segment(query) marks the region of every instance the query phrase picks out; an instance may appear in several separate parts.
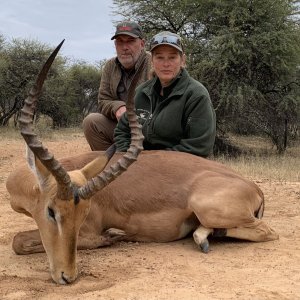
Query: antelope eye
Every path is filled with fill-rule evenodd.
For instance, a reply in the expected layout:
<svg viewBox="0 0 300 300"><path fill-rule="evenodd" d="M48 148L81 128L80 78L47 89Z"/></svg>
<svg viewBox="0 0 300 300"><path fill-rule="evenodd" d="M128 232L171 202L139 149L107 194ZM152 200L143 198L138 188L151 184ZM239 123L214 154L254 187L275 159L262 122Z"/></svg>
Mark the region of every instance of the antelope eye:
<svg viewBox="0 0 300 300"><path fill-rule="evenodd" d="M53 209L49 207L48 208L48 216L54 220L55 220L55 213Z"/></svg>

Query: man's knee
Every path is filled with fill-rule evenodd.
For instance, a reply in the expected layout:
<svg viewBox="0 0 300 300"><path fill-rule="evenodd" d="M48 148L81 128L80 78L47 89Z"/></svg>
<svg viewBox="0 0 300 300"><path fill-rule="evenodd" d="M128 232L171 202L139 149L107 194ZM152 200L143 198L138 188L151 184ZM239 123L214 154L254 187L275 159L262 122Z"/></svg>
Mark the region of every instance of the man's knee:
<svg viewBox="0 0 300 300"><path fill-rule="evenodd" d="M95 127L97 123L101 123L101 114L97 113L92 113L88 115L87 115L84 119L82 124L84 133L88 132L90 130Z"/></svg>
<svg viewBox="0 0 300 300"><path fill-rule="evenodd" d="M90 113L83 121L83 131L86 138L92 150L106 150L113 142L113 137L114 129L116 125L115 121L109 119L103 115L99 113Z"/></svg>

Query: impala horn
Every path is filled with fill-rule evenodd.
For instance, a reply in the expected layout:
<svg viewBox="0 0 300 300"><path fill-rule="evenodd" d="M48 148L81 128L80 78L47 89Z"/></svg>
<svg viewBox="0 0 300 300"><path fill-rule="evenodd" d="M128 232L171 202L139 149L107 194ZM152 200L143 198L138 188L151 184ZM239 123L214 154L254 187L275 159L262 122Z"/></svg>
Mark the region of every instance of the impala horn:
<svg viewBox="0 0 300 300"><path fill-rule="evenodd" d="M139 79L139 76L143 70L145 64L141 64L132 81L131 87L128 92L128 99L126 104L128 120L131 131L131 143L129 148L125 154L114 164L90 180L83 186L77 190L72 184L71 180L68 174L58 161L54 157L42 144L38 139L33 129L33 118L37 101L48 72L52 64L64 41L63 40L52 53L42 68L32 89L30 90L29 95L25 101L19 119L19 124L22 135L26 143L31 150L56 179L58 187L57 196L61 199L66 200L71 199L74 193L84 199L88 199L98 191L102 189L126 170L136 160L138 155L143 149L143 138L141 127L135 114L134 103L134 95L135 91L132 87L136 85Z"/></svg>
<svg viewBox="0 0 300 300"><path fill-rule="evenodd" d="M131 132L131 142L130 146L125 154L114 164L109 167L93 178L89 180L86 184L78 189L78 194L80 198L87 199L91 197L98 191L102 189L111 182L124 172L137 158L139 154L143 149L143 141L144 137L142 133L142 127L137 120L136 113L135 115L134 100L135 90L133 87L138 83L139 77L145 67L145 63L142 63L133 78L129 89L128 94L126 105L126 111Z"/></svg>
<svg viewBox="0 0 300 300"><path fill-rule="evenodd" d="M68 174L58 161L54 157L42 144L38 139L33 129L33 119L35 111L38 98L41 93L42 87L47 75L50 68L64 41L64 39L56 48L49 57L39 74L34 85L30 91L28 97L25 99L23 108L21 109L21 113L18 121L20 127L21 133L26 143L31 150L35 155L41 162L51 173L55 178L57 182L58 187L57 196L61 199L66 200L72 198L72 186L70 178Z"/></svg>

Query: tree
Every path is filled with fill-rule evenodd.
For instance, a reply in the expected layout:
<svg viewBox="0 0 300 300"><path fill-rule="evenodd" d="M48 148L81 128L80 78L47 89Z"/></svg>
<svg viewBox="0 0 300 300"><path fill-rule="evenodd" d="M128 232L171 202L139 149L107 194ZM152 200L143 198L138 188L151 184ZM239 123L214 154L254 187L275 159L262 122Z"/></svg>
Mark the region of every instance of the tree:
<svg viewBox="0 0 300 300"><path fill-rule="evenodd" d="M48 74L36 111L36 118L43 114L49 116L52 120L53 127L64 127L74 125L78 125L82 121L84 116L97 107L97 97L100 79L100 74L99 67L92 66L82 62L76 62L71 65L67 63L67 59L58 55ZM41 67L45 62L54 47L39 43L38 41L15 39L10 43L5 44L0 35L0 126L6 126L13 116L16 126L19 112L39 72Z"/></svg>
<svg viewBox="0 0 300 300"><path fill-rule="evenodd" d="M63 127L76 126L81 123L83 119L89 112L94 111L97 107L97 97L100 79L100 73L97 67L86 64L82 62L78 62L65 68L56 76L45 82L45 88L38 107L39 112L52 118L53 122L53 127Z"/></svg>
<svg viewBox="0 0 300 300"><path fill-rule="evenodd" d="M114 13L121 16L126 19L131 19L137 21L143 28L149 38L157 32L166 30L180 34L187 37L198 35L198 27L202 28L202 23L195 22L203 6L205 6L207 1L203 0L194 1L186 0L182 1L160 0L148 1L150 0L114 0L113 2L116 7Z"/></svg>
<svg viewBox="0 0 300 300"><path fill-rule="evenodd" d="M41 67L53 49L36 41L23 40L19 39L14 39L11 44L7 44L1 52L0 63L0 82L1 86L0 93L0 125L4 126L8 124L9 119L13 116L17 117L19 111L23 105L23 103ZM57 69L62 62L62 60L58 59L51 69L48 77L50 78L54 76L58 73Z"/></svg>
<svg viewBox="0 0 300 300"><path fill-rule="evenodd" d="M276 146L279 153L283 153L287 147L288 129L288 124L294 124L299 107L299 96L295 93L297 89L297 72L300 61L300 31L296 23L290 18L293 8L291 1L238 1L224 1L216 6L209 26L215 33L208 46L209 55L201 60L201 64L199 77L209 82L215 93L214 97L216 106L220 109L217 116L233 129L237 128L236 124L244 124L244 128L255 128L256 132L268 135Z"/></svg>
<svg viewBox="0 0 300 300"><path fill-rule="evenodd" d="M81 62L78 62L70 67L67 71L67 84L69 101L74 104L78 111L81 120L88 114L97 110L98 104L98 95L99 85L101 77L100 67L86 64Z"/></svg>
<svg viewBox="0 0 300 300"><path fill-rule="evenodd" d="M141 23L149 36L161 30L168 30L178 33L184 37L188 59L188 69L190 73L208 87L216 110L218 123L218 135L243 127L247 131L251 130L261 134L267 134L276 146L279 153L283 153L286 148L289 134L288 130L295 125L299 111L299 88L297 79L300 59L300 32L296 17L297 5L298 1L286 0L273 1L247 0L166 1L156 0L149 1L125 0L115 0L114 4L118 7L114 11L126 18L130 18Z"/></svg>
<svg viewBox="0 0 300 300"><path fill-rule="evenodd" d="M4 48L5 42L5 38L1 33L0 36L0 54Z"/></svg>

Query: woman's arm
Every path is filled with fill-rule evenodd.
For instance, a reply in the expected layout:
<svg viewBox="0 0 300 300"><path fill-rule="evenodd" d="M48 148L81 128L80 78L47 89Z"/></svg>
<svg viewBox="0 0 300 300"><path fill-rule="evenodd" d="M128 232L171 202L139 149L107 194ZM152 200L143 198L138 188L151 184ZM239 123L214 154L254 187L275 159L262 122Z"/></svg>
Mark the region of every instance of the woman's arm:
<svg viewBox="0 0 300 300"><path fill-rule="evenodd" d="M129 148L131 139L130 129L127 116L127 113L125 112L120 119L115 129L114 134L114 141L118 152L125 152Z"/></svg>
<svg viewBox="0 0 300 300"><path fill-rule="evenodd" d="M208 95L202 95L201 97L195 100L188 104L186 111L186 122L185 126L184 131L186 137L180 140L180 144L172 146L172 150L186 152L198 155L199 156L206 157L212 152L215 139L216 131L216 119L214 110L212 106L211 101Z"/></svg>

